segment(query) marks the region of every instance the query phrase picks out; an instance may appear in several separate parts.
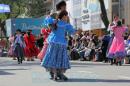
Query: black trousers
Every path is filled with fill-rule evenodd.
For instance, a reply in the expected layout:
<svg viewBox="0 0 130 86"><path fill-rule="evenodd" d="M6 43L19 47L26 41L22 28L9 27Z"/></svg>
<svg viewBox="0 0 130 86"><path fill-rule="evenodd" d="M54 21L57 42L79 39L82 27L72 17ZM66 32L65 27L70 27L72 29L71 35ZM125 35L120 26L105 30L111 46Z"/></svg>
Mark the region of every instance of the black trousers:
<svg viewBox="0 0 130 86"><path fill-rule="evenodd" d="M18 63L22 63L23 59L23 57L17 57Z"/></svg>

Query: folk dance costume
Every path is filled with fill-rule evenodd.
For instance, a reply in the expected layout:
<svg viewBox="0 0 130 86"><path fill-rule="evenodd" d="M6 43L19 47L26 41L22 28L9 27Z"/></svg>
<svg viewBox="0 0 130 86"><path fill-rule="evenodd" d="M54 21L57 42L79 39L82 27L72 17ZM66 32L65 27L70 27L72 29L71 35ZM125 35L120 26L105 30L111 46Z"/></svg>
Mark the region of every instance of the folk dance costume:
<svg viewBox="0 0 130 86"><path fill-rule="evenodd" d="M34 58L33 60L34 56L37 56L39 52L39 51L35 44L35 39L34 35L30 33L31 34L26 34L24 35L25 45L26 43L25 52L25 56L26 56L28 61L32 60L33 62Z"/></svg>
<svg viewBox="0 0 130 86"><path fill-rule="evenodd" d="M68 32L70 34L74 34L75 32L75 31L72 26L68 23L64 21L60 20L58 20L57 24L57 28L56 30L52 30L52 31L49 36L47 40L47 41L49 45L48 45L46 53L41 64L44 67L50 72L56 70L62 71L64 72L68 69L70 69L69 56L67 53L67 45L68 43L66 38L65 37L65 33Z"/></svg>
<svg viewBox="0 0 130 86"><path fill-rule="evenodd" d="M122 59L126 56L125 47L123 34L126 30L127 29L123 26L113 26L112 29L114 33L114 38L108 52L108 58L111 58L109 59L113 58L117 58L118 60L118 58Z"/></svg>
<svg viewBox="0 0 130 86"><path fill-rule="evenodd" d="M23 36L21 34L17 34L19 35L16 35L14 43L14 50L15 56L16 56L18 60L18 64L22 63L22 62L24 58L24 49L25 45Z"/></svg>
<svg viewBox="0 0 130 86"><path fill-rule="evenodd" d="M42 61L42 60L44 57L48 46L47 39L50 33L51 33L51 29L49 29L49 24L52 24L54 19L53 17L49 16L47 16L44 21L44 24L46 28L45 28L41 30L41 34L43 34L44 45L41 51L38 55L37 57Z"/></svg>
<svg viewBox="0 0 130 86"><path fill-rule="evenodd" d="M12 57L16 56L14 54L14 49L13 51L14 47L14 36L10 36L9 39L10 47L8 51L8 56ZM15 58L14 57L14 59L15 59Z"/></svg>
<svg viewBox="0 0 130 86"><path fill-rule="evenodd" d="M49 29L44 28L44 29L41 30L41 32L43 35L44 45L41 51L38 55L37 57L42 61L42 59L43 59L46 52L48 45L47 40L49 33L50 35L51 30Z"/></svg>
<svg viewBox="0 0 130 86"><path fill-rule="evenodd" d="M110 25L109 23L108 30L110 33L110 38L109 42L106 53L108 55L105 57L108 57L109 50L111 45L114 38L114 33L112 28L115 26L117 26L117 23L119 20L118 16L115 16L114 20ZM108 58L109 61L110 59L111 65L112 65L116 63L116 59L114 58Z"/></svg>

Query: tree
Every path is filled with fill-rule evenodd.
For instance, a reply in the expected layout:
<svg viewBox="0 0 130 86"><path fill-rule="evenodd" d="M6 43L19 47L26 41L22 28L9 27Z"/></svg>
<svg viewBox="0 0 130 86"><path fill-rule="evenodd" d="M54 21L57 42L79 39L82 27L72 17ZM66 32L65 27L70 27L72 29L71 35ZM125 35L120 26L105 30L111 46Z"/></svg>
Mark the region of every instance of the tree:
<svg viewBox="0 0 130 86"><path fill-rule="evenodd" d="M48 10L47 7L48 7L52 4L48 3L45 3L45 0L29 0L29 2L27 2L27 8L28 12L27 10L27 15L31 17L40 17L45 15Z"/></svg>
<svg viewBox="0 0 130 86"><path fill-rule="evenodd" d="M45 15L48 9L45 7L48 7L52 4L50 3L46 3L45 4L46 0L0 0L1 5L2 4L6 4L10 5L11 11L11 13L8 13L0 14L0 18L3 20L5 20L9 18L17 18L19 15L24 14L29 17L40 17Z"/></svg>
<svg viewBox="0 0 130 86"><path fill-rule="evenodd" d="M107 15L107 12L105 7L104 0L99 0L101 9L101 18L104 24L106 29L108 28L109 22Z"/></svg>
<svg viewBox="0 0 130 86"><path fill-rule="evenodd" d="M0 14L0 18L3 20L10 18L16 18L20 15L24 13L25 11L24 5L22 4L22 0L0 0L0 3L4 4L8 4L10 6L11 12L10 13L6 13ZM4 15L4 19L3 17Z"/></svg>
<svg viewBox="0 0 130 86"><path fill-rule="evenodd" d="M45 15L47 11L46 7L51 4L47 3L45 3L45 0L0 0L1 5L2 4L6 4L10 5L11 12L10 13L6 13L0 14L0 28L3 28L1 29L5 34L6 32L4 27L5 25L5 20L9 19L10 18L16 18L21 15L24 14L29 17L34 17L34 18L43 16Z"/></svg>
<svg viewBox="0 0 130 86"><path fill-rule="evenodd" d="M9 13L1 13L0 16L0 24L1 32L5 33L4 34L5 37L6 31L4 27L5 25L5 20L9 19L10 18L16 18L20 15L24 13L25 9L22 3L21 4L21 0L0 0L0 3L3 4L8 4L10 6L11 12Z"/></svg>

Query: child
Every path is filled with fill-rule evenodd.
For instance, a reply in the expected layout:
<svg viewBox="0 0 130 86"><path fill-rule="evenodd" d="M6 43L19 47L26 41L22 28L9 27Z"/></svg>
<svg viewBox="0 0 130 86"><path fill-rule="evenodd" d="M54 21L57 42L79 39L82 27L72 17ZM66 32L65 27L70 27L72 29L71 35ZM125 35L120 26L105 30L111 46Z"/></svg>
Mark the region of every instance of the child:
<svg viewBox="0 0 130 86"><path fill-rule="evenodd" d="M117 26L113 26L112 31L113 29L114 35L114 40L113 38L112 43L109 49L108 56L108 58L112 58L111 59L115 58L116 60L116 64L121 66L123 64L121 63L122 59L124 59L126 55L125 48L124 39L123 35L126 30L126 27L122 26L122 22L120 21L118 21L117 24Z"/></svg>
<svg viewBox="0 0 130 86"><path fill-rule="evenodd" d="M55 28L54 26L53 29L47 40L47 41L49 44L47 48L47 50L43 60L41 64L44 67L50 72L51 72L55 75L51 78L53 78L53 80L57 80L57 72L61 71L60 72L61 78L63 80L67 80L68 78L62 73L66 73L64 72L68 69L70 69L69 56L68 58L67 49L67 44L68 44L66 39L65 38L65 33L68 32L70 34L74 34L75 32L75 31L72 26L68 23L67 24L68 19L68 15L67 11L62 11L58 16L58 20Z"/></svg>
<svg viewBox="0 0 130 86"><path fill-rule="evenodd" d="M57 19L58 13L61 11L66 10L66 2L64 1L60 1L62 2L59 2L56 6L57 13L53 13L53 12L48 15L47 16L45 20L44 19L44 23L46 27L47 28L43 28L41 31L41 35L42 33L44 37L44 45L41 51L38 55L37 57L42 61L42 59L43 59L46 52L47 46L48 48L48 42L47 44L46 40L48 37L50 33L52 28L50 27L53 27L54 24L49 24L52 23L53 20L56 19ZM51 28L51 29L50 30L50 28Z"/></svg>
<svg viewBox="0 0 130 86"><path fill-rule="evenodd" d="M13 60L16 60L16 58L14 54L13 47L14 49L14 35L13 35L9 37L9 41L10 47L8 51L8 56L13 57Z"/></svg>
<svg viewBox="0 0 130 86"><path fill-rule="evenodd" d="M19 28L16 32L16 35L14 41L14 52L17 58L18 62L18 64L22 64L23 59L24 55L24 49L25 45L23 35L22 37L21 30Z"/></svg>
<svg viewBox="0 0 130 86"><path fill-rule="evenodd" d="M46 18L44 22L46 27L46 30L42 30L42 34L46 34L47 35L43 38L45 38L44 41L44 45L41 51L38 55L38 59L39 57L42 62L42 58L43 59L46 52L47 46L48 48L48 42L47 44L46 40L50 33L52 28L54 27L52 26L55 26L57 22L57 20L54 22L52 21L59 18L56 17L58 17L58 13L62 11L66 10L66 2L64 1L59 2L56 6L56 12L51 12L51 14L49 14ZM50 71L51 78L52 78L54 74ZM68 17L68 21L69 23L69 19ZM59 75L59 77L60 77L60 76Z"/></svg>
<svg viewBox="0 0 130 86"><path fill-rule="evenodd" d="M42 61L42 59L43 59L46 52L46 51L48 44L46 41L46 40L49 35L51 31L50 29L44 29L46 28L42 29L41 34L42 32L43 36L44 45L42 49L38 55L37 57Z"/></svg>

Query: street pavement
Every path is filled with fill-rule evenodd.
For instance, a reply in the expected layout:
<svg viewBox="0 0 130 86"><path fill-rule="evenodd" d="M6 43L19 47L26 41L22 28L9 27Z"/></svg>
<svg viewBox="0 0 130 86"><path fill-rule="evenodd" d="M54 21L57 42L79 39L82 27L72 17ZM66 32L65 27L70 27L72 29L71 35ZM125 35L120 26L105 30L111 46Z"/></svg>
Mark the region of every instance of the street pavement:
<svg viewBox="0 0 130 86"><path fill-rule="evenodd" d="M56 82L49 79L50 76L49 75L44 68L40 66L40 61L38 60L33 61L35 62L30 62L24 61L23 64L17 64L17 61L12 60L12 58L2 57L0 57L0 86L130 86L130 65L116 66L115 65L111 66L110 64L97 62L91 62L83 61L85 62L77 61L71 61L71 64L72 68L66 72L67 77L68 75L69 80L65 82Z"/></svg>

